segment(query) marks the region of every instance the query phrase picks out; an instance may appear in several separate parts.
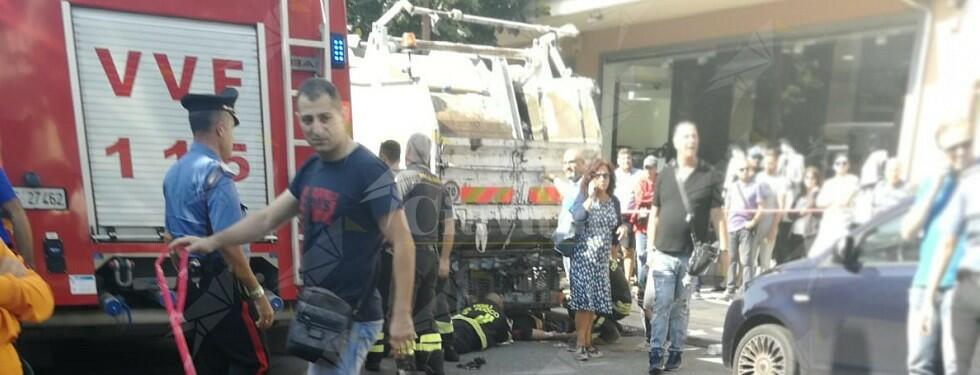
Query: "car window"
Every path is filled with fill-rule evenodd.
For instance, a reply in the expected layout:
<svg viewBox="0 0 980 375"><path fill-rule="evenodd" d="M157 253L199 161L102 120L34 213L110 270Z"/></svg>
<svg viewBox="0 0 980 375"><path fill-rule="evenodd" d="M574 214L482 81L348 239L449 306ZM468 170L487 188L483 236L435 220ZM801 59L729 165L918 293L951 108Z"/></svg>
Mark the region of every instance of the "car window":
<svg viewBox="0 0 980 375"><path fill-rule="evenodd" d="M861 253L861 261L867 264L884 263L901 263L914 262L918 261L919 240L917 239L907 241L902 238L901 231L903 215L898 215L872 229L864 236L859 246Z"/></svg>

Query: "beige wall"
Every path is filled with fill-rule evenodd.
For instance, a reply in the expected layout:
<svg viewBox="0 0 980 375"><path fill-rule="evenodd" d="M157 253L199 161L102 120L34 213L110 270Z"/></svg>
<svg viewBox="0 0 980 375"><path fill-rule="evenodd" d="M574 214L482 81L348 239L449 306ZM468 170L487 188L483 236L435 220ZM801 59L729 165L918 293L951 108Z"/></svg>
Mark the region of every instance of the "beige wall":
<svg viewBox="0 0 980 375"><path fill-rule="evenodd" d="M934 142L934 133L936 125L944 121L968 120L974 96L975 85L980 84L980 12L980 5L977 0L968 1L970 8L963 10L952 8L947 0L934 0L932 6L933 16L921 90L910 93L908 101L920 103L918 108L910 105L905 118L906 123L916 123L917 126L907 127L903 134L900 155L912 165L911 174L914 180L937 170L936 166L943 164L943 159ZM980 147L975 136L975 151ZM974 122L975 128L980 122Z"/></svg>
<svg viewBox="0 0 980 375"><path fill-rule="evenodd" d="M845 21L858 18L888 15L908 11L908 7L899 0L786 0L781 2L722 11L684 18L640 24L583 33L575 53L576 59L575 64L577 73L594 78L598 77L601 56L609 52L624 51L695 41L725 38L750 34L771 24L772 29L777 32L797 28Z"/></svg>

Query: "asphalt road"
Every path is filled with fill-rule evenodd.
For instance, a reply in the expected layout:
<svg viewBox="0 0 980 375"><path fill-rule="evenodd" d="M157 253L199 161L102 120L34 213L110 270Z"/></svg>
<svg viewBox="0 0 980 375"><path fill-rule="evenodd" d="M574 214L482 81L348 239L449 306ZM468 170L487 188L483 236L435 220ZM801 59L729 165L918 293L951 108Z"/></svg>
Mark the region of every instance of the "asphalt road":
<svg viewBox="0 0 980 375"><path fill-rule="evenodd" d="M27 343L21 348L26 358L34 365L38 375L182 375L175 348L171 339L109 339ZM485 375L496 374L588 374L596 373L619 374L646 374L648 361L646 348L641 337L624 337L614 344L600 346L606 357L578 363L560 344L553 342L519 342L478 353L464 355L460 363L466 363L477 357L483 357L487 364L478 370L457 369L454 364L447 364L447 374ZM710 354L706 347L719 339L725 307L722 302L710 299L693 302L690 326L691 338L680 374L724 374L729 372L722 368L720 356ZM284 355L272 355L270 375L294 375L305 374L306 362ZM642 322L637 311L623 323L642 331ZM385 360L381 374L394 374L393 362Z"/></svg>

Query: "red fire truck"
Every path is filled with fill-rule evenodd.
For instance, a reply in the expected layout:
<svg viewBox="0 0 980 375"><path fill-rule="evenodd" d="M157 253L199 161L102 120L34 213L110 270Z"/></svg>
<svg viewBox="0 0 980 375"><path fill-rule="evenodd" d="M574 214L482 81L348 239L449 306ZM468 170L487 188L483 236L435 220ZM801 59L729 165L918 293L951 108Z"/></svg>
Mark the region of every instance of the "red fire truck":
<svg viewBox="0 0 980 375"><path fill-rule="evenodd" d="M87 335L109 326L124 326L113 335L167 322L158 290L154 284L153 260L164 248L162 179L169 166L188 149L192 136L180 98L188 92L217 92L233 86L241 93L236 106L242 124L236 131L236 155L228 164L234 171L243 203L251 210L261 209L286 188L297 164L312 154L293 119L294 88L305 78L318 74L334 81L349 109L345 6L343 0L178 0L156 1L104 0L10 0L0 3L0 130L3 166L28 214L35 235L34 266L54 290L57 309L51 320L27 333L53 330L61 335L80 330ZM282 297L274 303L286 313L297 294L297 225L296 221L252 245L251 264L267 289Z"/></svg>

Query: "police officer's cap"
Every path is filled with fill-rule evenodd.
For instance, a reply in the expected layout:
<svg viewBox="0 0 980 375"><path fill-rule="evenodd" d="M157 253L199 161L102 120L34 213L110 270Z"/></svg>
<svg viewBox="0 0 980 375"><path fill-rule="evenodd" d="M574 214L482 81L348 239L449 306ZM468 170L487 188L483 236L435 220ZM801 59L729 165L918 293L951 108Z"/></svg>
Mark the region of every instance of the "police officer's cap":
<svg viewBox="0 0 980 375"><path fill-rule="evenodd" d="M235 126L239 125L239 120L234 109L234 105L239 95L237 90L233 88L225 88L220 95L204 94L187 94L181 100L182 106L190 112L201 111L223 110L229 113L234 118Z"/></svg>

